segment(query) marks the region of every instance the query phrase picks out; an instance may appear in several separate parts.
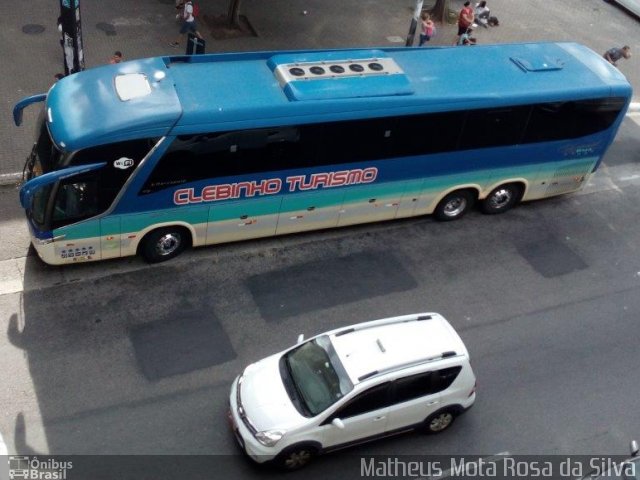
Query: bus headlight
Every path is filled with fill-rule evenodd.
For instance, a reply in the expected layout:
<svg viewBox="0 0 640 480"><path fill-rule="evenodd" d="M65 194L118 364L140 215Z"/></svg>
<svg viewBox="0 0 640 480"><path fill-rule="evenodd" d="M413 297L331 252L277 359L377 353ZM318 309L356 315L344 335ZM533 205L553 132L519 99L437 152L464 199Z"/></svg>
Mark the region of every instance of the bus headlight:
<svg viewBox="0 0 640 480"><path fill-rule="evenodd" d="M257 432L254 437L263 445L268 447L272 447L283 437L286 432L285 430L271 430L267 431Z"/></svg>

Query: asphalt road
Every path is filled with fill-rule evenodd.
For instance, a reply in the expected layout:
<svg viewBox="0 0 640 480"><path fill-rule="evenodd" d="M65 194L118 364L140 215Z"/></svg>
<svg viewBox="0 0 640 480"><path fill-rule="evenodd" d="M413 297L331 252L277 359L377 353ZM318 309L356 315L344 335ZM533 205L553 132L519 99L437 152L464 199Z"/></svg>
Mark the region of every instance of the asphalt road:
<svg viewBox="0 0 640 480"><path fill-rule="evenodd" d="M604 165L582 193L522 205L502 216L486 216L474 211L459 222L439 223L428 217L200 249L189 252L171 262L150 267L137 258L59 268L44 266L34 255L25 259L22 288L0 294L0 309L7 328L0 338L0 363L5 373L0 398L0 430L10 451L25 454L219 455L202 459L211 468L225 470L224 478L247 478L265 475L240 456L225 421L229 384L245 365L294 343L298 333L310 335L344 324L419 311L440 311L459 330L468 347L479 383L477 404L448 431L438 436L407 435L355 448L346 455L323 457L305 476L324 476L358 460L360 454L493 454L505 452L529 454L626 453L629 439L640 436L638 346L640 342L640 184L638 148L640 125L627 119ZM11 198L5 189L1 202Z"/></svg>

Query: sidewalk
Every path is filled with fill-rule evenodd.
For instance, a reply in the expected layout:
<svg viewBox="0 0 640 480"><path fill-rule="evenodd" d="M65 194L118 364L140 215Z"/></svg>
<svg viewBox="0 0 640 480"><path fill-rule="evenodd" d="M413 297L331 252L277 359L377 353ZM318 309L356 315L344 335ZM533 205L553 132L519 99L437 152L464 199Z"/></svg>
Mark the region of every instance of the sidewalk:
<svg viewBox="0 0 640 480"><path fill-rule="evenodd" d="M415 4L414 0L286 0L243 0L241 13L247 17L257 36L215 40L207 25L216 17L226 13L229 0L199 0L200 8L199 29L207 41L207 52L386 46L402 46L407 33ZM31 0L19 3L7 14L0 18L0 54L6 59L4 65L5 73L0 79L0 94L3 99L3 120L0 124L0 183L12 182L12 173L20 171L31 146L36 108L26 109L22 128L13 126L11 112L14 104L24 96L45 92L52 83L54 74L63 70L59 35L56 29L57 10L51 8L52 0ZM567 0L563 2L548 2L544 0L529 0L515 5L512 0L492 0L488 4L500 20L500 26L488 29L478 27L474 33L480 44L548 40L568 40L583 43L598 51L604 51L614 45L630 44L634 52L640 52L638 21L618 8L599 0ZM122 50L126 59L182 53L184 47L174 49L168 45L178 33L173 0L105 0L99 1L81 0L81 8L86 68L106 63L114 50ZM429 45L452 45L456 32L456 25L438 25L438 32ZM640 69L634 68L637 58L621 62L620 68L630 79L631 83L640 86ZM23 33L23 28L31 25L44 27L44 32L36 34ZM451 9L459 9L464 0L450 0ZM469 76L469 87L473 88L473 72L466 72Z"/></svg>

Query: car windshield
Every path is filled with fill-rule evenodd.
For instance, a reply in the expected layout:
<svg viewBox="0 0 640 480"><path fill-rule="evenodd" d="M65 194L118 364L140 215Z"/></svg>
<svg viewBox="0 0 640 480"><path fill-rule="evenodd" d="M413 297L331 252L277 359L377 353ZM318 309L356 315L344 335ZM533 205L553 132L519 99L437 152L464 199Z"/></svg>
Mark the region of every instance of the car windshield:
<svg viewBox="0 0 640 480"><path fill-rule="evenodd" d="M287 367L286 371L289 375L294 387L294 391L287 390L295 406L300 402L293 396L299 396L304 407L305 413L315 416L325 410L353 389L353 385L349 379L347 374L334 349L328 336L325 335L307 342L286 354L283 359ZM289 379L283 378L286 386Z"/></svg>

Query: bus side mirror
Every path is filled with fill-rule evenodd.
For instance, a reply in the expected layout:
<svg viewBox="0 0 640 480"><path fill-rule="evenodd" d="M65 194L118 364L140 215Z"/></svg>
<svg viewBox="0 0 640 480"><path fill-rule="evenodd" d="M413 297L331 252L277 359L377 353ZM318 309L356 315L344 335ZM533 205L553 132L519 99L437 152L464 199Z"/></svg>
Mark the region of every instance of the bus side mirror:
<svg viewBox="0 0 640 480"><path fill-rule="evenodd" d="M331 423L331 424L340 429L344 429L345 427L344 423L343 422L340 418L334 418Z"/></svg>
<svg viewBox="0 0 640 480"><path fill-rule="evenodd" d="M298 338L297 339L297 344L299 344L303 342L304 340L304 334L299 334Z"/></svg>
<svg viewBox="0 0 640 480"><path fill-rule="evenodd" d="M636 440L632 440L630 444L631 455L635 457L636 456L637 456L640 450L638 443Z"/></svg>
<svg viewBox="0 0 640 480"><path fill-rule="evenodd" d="M37 94L25 98L19 101L14 107L13 112L13 116L14 122L16 126L20 126L22 124L23 116L23 110L28 106L34 103L40 102L44 102L46 99L46 94Z"/></svg>

